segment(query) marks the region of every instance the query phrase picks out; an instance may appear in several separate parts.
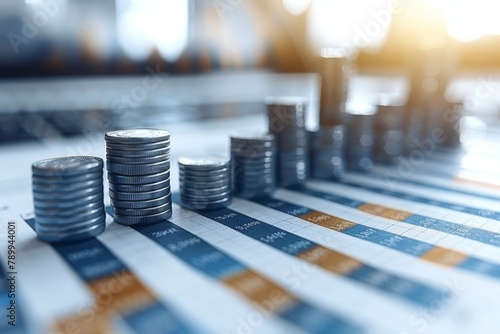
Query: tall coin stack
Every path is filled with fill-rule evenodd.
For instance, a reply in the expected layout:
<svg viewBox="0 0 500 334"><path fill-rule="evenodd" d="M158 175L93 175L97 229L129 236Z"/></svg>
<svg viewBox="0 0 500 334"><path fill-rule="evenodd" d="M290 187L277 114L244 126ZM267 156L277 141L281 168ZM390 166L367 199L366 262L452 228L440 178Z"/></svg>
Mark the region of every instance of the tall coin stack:
<svg viewBox="0 0 500 334"><path fill-rule="evenodd" d="M279 185L284 187L303 184L306 180L308 172L307 166L308 158L308 135L305 126L305 119L306 105L303 99L299 97L271 97L266 99L269 125L269 132L275 135L277 142L278 151L277 162L277 176Z"/></svg>
<svg viewBox="0 0 500 334"><path fill-rule="evenodd" d="M234 194L247 198L255 198L268 196L274 192L276 188L276 146L273 134L235 134L230 137L231 143L231 162L233 178L233 186Z"/></svg>
<svg viewBox="0 0 500 334"><path fill-rule="evenodd" d="M161 222L171 216L172 210L170 179L170 132L160 129L131 129L108 132L105 136L106 144L106 155L108 175L110 200L116 222L125 225L150 224Z"/></svg>
<svg viewBox="0 0 500 334"><path fill-rule="evenodd" d="M39 239L49 242L60 242L81 240L97 236L105 230L105 211L103 199L103 160L97 157L79 156L63 157L43 160L36 162L32 165L32 184L35 212L35 229Z"/></svg>
<svg viewBox="0 0 500 334"><path fill-rule="evenodd" d="M344 176L345 168L345 128L342 124L337 126L326 128L320 128L319 130L309 132L310 139L311 169L311 173L312 177L322 179L340 179Z"/></svg>
<svg viewBox="0 0 500 334"><path fill-rule="evenodd" d="M361 101L359 102L350 102L346 104L346 110L348 118L348 136L347 165L349 169L360 171L369 171L374 165L373 157L374 149L374 129L373 127L375 115L377 110L373 104Z"/></svg>
<svg viewBox="0 0 500 334"><path fill-rule="evenodd" d="M377 112L375 118L374 129L376 134L375 147L375 161L386 164L395 164L398 158L403 152L403 145L404 135L403 128L404 104L394 98L383 96L377 107Z"/></svg>
<svg viewBox="0 0 500 334"><path fill-rule="evenodd" d="M345 122L345 104L348 96L349 80L351 73L351 56L345 48L323 48L317 62L317 70L321 77L320 115L320 123L321 127L332 127Z"/></svg>
<svg viewBox="0 0 500 334"><path fill-rule="evenodd" d="M227 158L210 157L196 158L182 157L178 160L180 183L180 197L182 206L192 210L215 210L227 207L231 204L232 200L231 171L230 162Z"/></svg>

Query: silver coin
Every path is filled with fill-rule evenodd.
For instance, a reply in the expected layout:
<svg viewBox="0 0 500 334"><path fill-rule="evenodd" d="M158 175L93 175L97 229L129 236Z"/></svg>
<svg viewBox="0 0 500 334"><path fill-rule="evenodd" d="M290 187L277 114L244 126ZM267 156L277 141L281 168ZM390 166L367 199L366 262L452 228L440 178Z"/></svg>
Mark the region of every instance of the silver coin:
<svg viewBox="0 0 500 334"><path fill-rule="evenodd" d="M103 201L104 197L103 193L99 192L94 194L83 197L76 200L75 199L65 200L67 199L49 200L39 199L34 201L35 208L59 209L63 209L72 208L79 205L84 205L98 201Z"/></svg>
<svg viewBox="0 0 500 334"><path fill-rule="evenodd" d="M103 200L100 201L96 201L84 204L78 204L68 207L62 209L60 208L47 208L35 206L35 211L36 215L51 217L55 216L62 217L70 217L78 215L95 209L104 206Z"/></svg>
<svg viewBox="0 0 500 334"><path fill-rule="evenodd" d="M140 209L126 209L114 207L113 212L118 215L125 216L146 216L163 213L167 211L171 210L171 203L166 203L164 204L159 206Z"/></svg>
<svg viewBox="0 0 500 334"><path fill-rule="evenodd" d="M164 221L171 217L172 213L171 209L166 211L158 214L153 215L141 216L138 217L134 216L125 216L114 214L114 221L120 224L129 226L134 225L143 225L159 223Z"/></svg>
<svg viewBox="0 0 500 334"><path fill-rule="evenodd" d="M259 166L265 164L272 164L276 161L275 157L256 157L252 158L246 157L241 157L235 156L232 158L232 162L234 162L249 165L257 165Z"/></svg>
<svg viewBox="0 0 500 334"><path fill-rule="evenodd" d="M42 160L36 162L32 164L32 171L33 175L48 176L64 177L68 175L76 175L86 173L92 173L102 171L104 164L103 160L101 158L89 156L72 156L68 157L61 157Z"/></svg>
<svg viewBox="0 0 500 334"><path fill-rule="evenodd" d="M232 155L251 156L264 156L268 155L275 154L277 150L277 145L270 145L266 147L264 146L247 146L237 145L231 144L231 148L230 151Z"/></svg>
<svg viewBox="0 0 500 334"><path fill-rule="evenodd" d="M214 176L216 175L208 176L199 176L185 175L185 176L181 174L179 176L179 180L181 183L186 182L207 183L222 182L222 181L226 182L230 182L231 178L229 173L223 173L225 174Z"/></svg>
<svg viewBox="0 0 500 334"><path fill-rule="evenodd" d="M98 180L102 181L103 177L103 172L101 169L100 171L91 173L87 173L72 175L51 176L47 176L33 175L32 178L32 183L34 184L54 186L64 186L84 182Z"/></svg>
<svg viewBox="0 0 500 334"><path fill-rule="evenodd" d="M187 194L181 191L180 192L180 197L186 199L186 200L210 202L217 201L224 198L232 197L232 190L230 190L223 193L213 194L212 195L206 194L199 194L201 195L193 194Z"/></svg>
<svg viewBox="0 0 500 334"><path fill-rule="evenodd" d="M180 188L180 192L185 195L200 196L212 196L226 193L230 191L232 186L228 185L226 186L214 188L197 188L185 186L181 186Z"/></svg>
<svg viewBox="0 0 500 334"><path fill-rule="evenodd" d="M104 189L102 184L101 185L89 188L78 189L71 192L66 191L64 192L58 192L54 191L50 192L40 192L36 190L33 190L33 197L35 201L39 200L48 201L55 201L59 200L66 201L75 200L79 200L80 198L96 194L102 194Z"/></svg>
<svg viewBox="0 0 500 334"><path fill-rule="evenodd" d="M155 199L144 201L129 201L117 200L110 198L110 203L112 207L120 208L125 209L139 209L159 206L167 203L171 203L171 193L166 196Z"/></svg>
<svg viewBox="0 0 500 334"><path fill-rule="evenodd" d="M207 203L205 202L195 202L187 200L181 198L181 206L188 209L196 211L211 211L225 208L232 204L232 198L230 197L214 202Z"/></svg>
<svg viewBox="0 0 500 334"><path fill-rule="evenodd" d="M114 174L108 172L107 175L108 181L113 182L118 184L137 185L147 184L159 182L164 181L170 178L170 169L162 172L148 175L142 175L134 176Z"/></svg>
<svg viewBox="0 0 500 334"><path fill-rule="evenodd" d="M35 211L36 219L37 224L42 225L48 228L51 227L57 228L70 226L77 227L93 219L101 216L105 214L104 205L100 208L96 209L71 217L56 217L58 216L51 217L39 215L37 211Z"/></svg>
<svg viewBox="0 0 500 334"><path fill-rule="evenodd" d="M271 134L266 132L248 131L239 131L238 133L234 133L230 135L231 142L232 141L240 141L247 142L264 141L268 142L274 140L274 135Z"/></svg>
<svg viewBox="0 0 500 334"><path fill-rule="evenodd" d="M140 192L121 192L109 190L109 197L115 200L132 201L142 201L160 198L168 195L171 191L170 186L163 188L154 191Z"/></svg>
<svg viewBox="0 0 500 334"><path fill-rule="evenodd" d="M223 169L228 168L230 163L229 159L220 157L212 157L208 156L208 157L195 158L187 157L182 157L178 159L179 169L188 170L203 171L207 170L211 171Z"/></svg>
<svg viewBox="0 0 500 334"><path fill-rule="evenodd" d="M244 186L248 187L253 186L259 186L272 184L276 182L276 181L274 177L268 177L259 179L255 178L245 178L241 177L243 178L238 178L234 180L234 185L239 186Z"/></svg>
<svg viewBox="0 0 500 334"><path fill-rule="evenodd" d="M229 167L219 170L215 170L211 171L207 170L197 170L199 171L187 170L179 169L179 177L181 178L185 177L206 178L212 179L229 178L231 177L231 167Z"/></svg>
<svg viewBox="0 0 500 334"><path fill-rule="evenodd" d="M126 151L122 150L115 150L108 148L106 151L107 155L115 157L128 158L141 158L152 157L162 155L169 155L170 153L170 148L166 147L168 148L163 148L148 150L130 150Z"/></svg>
<svg viewBox="0 0 500 334"><path fill-rule="evenodd" d="M155 163L163 161L170 161L170 154L147 157L133 158L125 157L127 158L119 157L112 156L108 154L107 153L106 158L107 163L114 163L130 165L147 164Z"/></svg>
<svg viewBox="0 0 500 334"><path fill-rule="evenodd" d="M81 182L69 183L63 185L56 183L51 184L49 183L41 183L43 184L32 182L32 190L41 193L45 193L54 191L60 193L71 192L87 188L94 188L99 186L103 184L103 179L101 174L101 178Z"/></svg>
<svg viewBox="0 0 500 334"><path fill-rule="evenodd" d="M159 142L169 140L170 138L170 134L167 130L159 129L129 129L125 130L120 130L107 132L105 135L105 140L110 143L129 144L142 144Z"/></svg>
<svg viewBox="0 0 500 334"><path fill-rule="evenodd" d="M55 243L70 242L84 240L96 237L102 233L103 233L106 227L105 222L90 227L84 230L76 232L37 232L37 237L41 240L46 242Z"/></svg>
<svg viewBox="0 0 500 334"><path fill-rule="evenodd" d="M233 174L240 173L259 173L264 174L269 173L273 173L275 169L275 165L265 166L254 166L242 164L237 164L233 169Z"/></svg>
<svg viewBox="0 0 500 334"><path fill-rule="evenodd" d="M69 233L82 231L93 227L97 225L105 223L105 211L102 214L81 222L73 224L59 224L53 225L40 223L38 220L35 220L35 228L37 233L43 232L50 233Z"/></svg>
<svg viewBox="0 0 500 334"><path fill-rule="evenodd" d="M109 182L109 189L118 192L143 192L154 191L165 188L170 186L170 177L168 179L161 181L153 183L132 185L124 184Z"/></svg>
<svg viewBox="0 0 500 334"><path fill-rule="evenodd" d="M166 171L170 169L170 160L147 164L135 165L119 164L115 163L107 162L106 167L109 173L113 173L123 175L132 176L136 176L149 175L161 173Z"/></svg>
<svg viewBox="0 0 500 334"><path fill-rule="evenodd" d="M165 141L158 142L143 144L123 144L106 142L106 150L110 150L126 152L149 151L161 149L170 149L170 139Z"/></svg>
<svg viewBox="0 0 500 334"><path fill-rule="evenodd" d="M231 169L229 168L224 168L223 170L219 171L186 171L179 169L179 177L182 178L206 179L213 180L218 180L231 177Z"/></svg>
<svg viewBox="0 0 500 334"><path fill-rule="evenodd" d="M188 186L199 189L200 188L215 188L220 187L227 186L231 184L231 180L226 178L225 179L217 181L192 181L188 179L186 179L180 180L180 186Z"/></svg>

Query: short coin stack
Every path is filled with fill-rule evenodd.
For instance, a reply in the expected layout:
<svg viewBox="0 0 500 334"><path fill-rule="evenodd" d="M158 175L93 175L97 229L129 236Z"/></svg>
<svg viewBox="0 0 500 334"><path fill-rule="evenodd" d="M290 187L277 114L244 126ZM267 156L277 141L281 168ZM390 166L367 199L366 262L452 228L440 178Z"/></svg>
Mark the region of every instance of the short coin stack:
<svg viewBox="0 0 500 334"><path fill-rule="evenodd" d="M214 210L224 208L230 205L232 201L231 170L230 162L227 158L210 157L196 158L182 157L178 160L180 183L180 191L181 205L192 210Z"/></svg>
<svg viewBox="0 0 500 334"><path fill-rule="evenodd" d="M117 223L126 225L151 224L160 222L170 217L172 212L171 190L170 183L170 134L167 130L155 129L132 129L108 132L105 136L107 155L106 154L109 186L109 195L114 214L114 218Z"/></svg>
<svg viewBox="0 0 500 334"><path fill-rule="evenodd" d="M345 128L342 124L327 128L320 128L319 130L310 132L311 173L312 177L323 179L340 179L343 177L345 170Z"/></svg>
<svg viewBox="0 0 500 334"><path fill-rule="evenodd" d="M266 99L269 125L269 132L275 135L278 149L277 170L277 176L279 185L284 186L300 185L306 181L307 174L308 148L308 137L305 125L305 114L306 106L303 99L299 97L281 97L275 98L271 97Z"/></svg>
<svg viewBox="0 0 500 334"><path fill-rule="evenodd" d="M36 162L32 165L32 183L35 212L35 229L40 239L49 242L60 242L80 240L94 237L105 231L105 212L103 198L103 160L97 157L79 156L63 157L43 160Z"/></svg>
<svg viewBox="0 0 500 334"><path fill-rule="evenodd" d="M231 162L233 177L233 186L234 194L247 198L265 197L273 193L276 188L276 146L273 134L236 134L231 136Z"/></svg>

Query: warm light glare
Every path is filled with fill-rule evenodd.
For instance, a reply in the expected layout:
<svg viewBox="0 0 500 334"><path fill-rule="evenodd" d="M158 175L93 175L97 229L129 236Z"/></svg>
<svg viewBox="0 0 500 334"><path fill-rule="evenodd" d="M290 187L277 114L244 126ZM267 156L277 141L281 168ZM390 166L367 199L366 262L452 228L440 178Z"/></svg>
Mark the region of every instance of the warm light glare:
<svg viewBox="0 0 500 334"><path fill-rule="evenodd" d="M180 56L186 47L188 42L188 21L189 15L188 0L154 0L149 2L151 4L146 10L147 20L150 24L148 29L161 56L166 60L172 62L176 61Z"/></svg>
<svg viewBox="0 0 500 334"><path fill-rule="evenodd" d="M186 47L188 42L188 0L145 0L141 1L127 0L116 0L117 10L117 32L118 42L127 56L134 60L139 61L147 59L155 47L165 60L173 62L177 60Z"/></svg>
<svg viewBox="0 0 500 334"><path fill-rule="evenodd" d="M311 2L311 0L283 0L283 5L287 10L289 12L294 15L299 15L305 12L309 6Z"/></svg>
<svg viewBox="0 0 500 334"><path fill-rule="evenodd" d="M392 20L392 16L399 10L398 5L394 6L392 0L313 0L310 9L308 21L308 29L309 39L314 50L318 50L324 47L345 47L353 49L378 49L385 41Z"/></svg>
<svg viewBox="0 0 500 334"><path fill-rule="evenodd" d="M499 18L500 10L500 1L496 0L447 0L445 6L445 11L447 27L450 36L455 39L462 42L466 42L474 40L482 36L493 35L500 35L500 22Z"/></svg>

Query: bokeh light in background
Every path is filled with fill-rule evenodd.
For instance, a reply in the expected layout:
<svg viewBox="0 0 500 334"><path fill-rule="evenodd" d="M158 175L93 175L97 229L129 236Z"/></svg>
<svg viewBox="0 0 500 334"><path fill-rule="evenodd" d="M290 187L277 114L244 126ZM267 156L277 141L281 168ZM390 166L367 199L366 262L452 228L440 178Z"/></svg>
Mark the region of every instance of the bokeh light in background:
<svg viewBox="0 0 500 334"><path fill-rule="evenodd" d="M127 56L136 61L144 61L150 56L154 49L158 50L163 59L169 62L173 62L177 60L186 47L188 42L189 8L188 0L145 0L141 1L129 0L116 0L116 6L117 36L120 46Z"/></svg>
<svg viewBox="0 0 500 334"><path fill-rule="evenodd" d="M496 0L438 0L444 7L447 26L450 36L459 41L464 42L468 42L479 38L483 36L496 35L500 35L500 21L499 17L500 11L500 1Z"/></svg>
<svg viewBox="0 0 500 334"><path fill-rule="evenodd" d="M371 51L379 49L383 44L386 38L392 19L392 15L394 11L391 6L392 1L388 0L353 0L349 1L339 0L313 0L308 17L308 33L309 43L314 53L324 47L344 47L355 50L360 49Z"/></svg>
<svg viewBox="0 0 500 334"><path fill-rule="evenodd" d="M12 31L22 37L26 19L31 22L44 16L49 16L34 35L13 48L8 38L0 40L0 76L41 76L131 74L144 73L144 64L160 64L171 73L196 73L221 70L263 68L279 72L304 72L313 70L311 59L324 47L343 46L359 52L357 63L359 70L380 68L380 73L392 68L402 73L407 67L415 49L432 38L441 39L442 45L456 45L461 58L457 63L467 69L500 67L500 42L500 21L496 18L500 10L500 2L495 0L282 0L256 1L217 0L74 0L70 1L42 0L2 0L0 7L0 33L6 36ZM56 3L55 13L45 13L49 3Z"/></svg>
<svg viewBox="0 0 500 334"><path fill-rule="evenodd" d="M304 13L308 8L310 5L312 0L283 0L283 5L287 10L290 13L294 15L300 15Z"/></svg>

